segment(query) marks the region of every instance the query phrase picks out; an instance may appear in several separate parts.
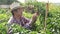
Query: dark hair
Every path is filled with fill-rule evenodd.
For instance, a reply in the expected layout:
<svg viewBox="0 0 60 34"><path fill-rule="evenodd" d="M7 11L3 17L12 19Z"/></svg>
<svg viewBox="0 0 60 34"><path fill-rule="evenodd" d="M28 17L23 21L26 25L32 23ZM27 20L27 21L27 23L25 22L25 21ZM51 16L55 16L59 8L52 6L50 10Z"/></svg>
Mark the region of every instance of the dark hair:
<svg viewBox="0 0 60 34"><path fill-rule="evenodd" d="M11 12L14 17L14 12L17 12L17 9L12 9Z"/></svg>

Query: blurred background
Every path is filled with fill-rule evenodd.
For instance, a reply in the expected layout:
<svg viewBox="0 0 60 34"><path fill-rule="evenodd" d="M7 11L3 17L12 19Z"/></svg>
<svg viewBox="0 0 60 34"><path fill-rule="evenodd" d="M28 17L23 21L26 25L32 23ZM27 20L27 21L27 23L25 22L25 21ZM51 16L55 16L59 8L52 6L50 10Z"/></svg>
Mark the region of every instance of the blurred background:
<svg viewBox="0 0 60 34"><path fill-rule="evenodd" d="M12 15L11 13L10 6L13 2L16 2L21 3L19 4L27 8L24 9L23 15L28 18L31 18L33 13L35 13L37 11L41 14L39 15L35 24L33 24L33 29L31 31L23 28L24 27L21 27L17 24L15 24L11 26L13 29L13 34L15 33L18 34L16 33L25 34L60 34L60 4L58 0L57 1L56 3L56 1L52 2L45 0L47 1L43 0L44 1L40 0L0 0L0 34L7 34L7 29L8 27L6 25L9 19Z"/></svg>

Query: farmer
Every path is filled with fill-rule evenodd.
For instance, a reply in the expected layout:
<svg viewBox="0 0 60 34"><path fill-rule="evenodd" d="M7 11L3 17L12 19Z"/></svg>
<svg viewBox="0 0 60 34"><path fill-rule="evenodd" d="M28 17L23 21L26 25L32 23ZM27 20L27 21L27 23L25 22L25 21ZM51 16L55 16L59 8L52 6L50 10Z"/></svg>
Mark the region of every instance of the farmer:
<svg viewBox="0 0 60 34"><path fill-rule="evenodd" d="M19 3L14 3L10 6L12 15L10 18L8 22L8 29L7 34L12 34L12 28L10 26L14 23L18 24L23 27L27 29L31 29L33 27L30 25L34 24L37 19L38 14L39 16L38 12L34 13L31 19L25 18L22 14L24 10L24 7L20 6Z"/></svg>

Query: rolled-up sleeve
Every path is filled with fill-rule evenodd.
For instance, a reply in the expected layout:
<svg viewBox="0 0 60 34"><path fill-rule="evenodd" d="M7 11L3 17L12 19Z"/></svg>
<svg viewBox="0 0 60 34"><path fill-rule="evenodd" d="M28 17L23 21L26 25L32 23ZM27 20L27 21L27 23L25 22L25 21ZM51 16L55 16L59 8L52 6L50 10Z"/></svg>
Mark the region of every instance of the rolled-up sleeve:
<svg viewBox="0 0 60 34"><path fill-rule="evenodd" d="M11 16L8 22L8 23L12 23L13 21L13 17Z"/></svg>
<svg viewBox="0 0 60 34"><path fill-rule="evenodd" d="M24 17L24 20L23 21L27 23L25 25L24 23L24 28L29 29L31 29L30 23L31 24L30 22L32 21L29 19Z"/></svg>
<svg viewBox="0 0 60 34"><path fill-rule="evenodd" d="M7 34L11 34L12 30L11 26L13 23L13 17L11 16L7 24L8 30L7 29Z"/></svg>
<svg viewBox="0 0 60 34"><path fill-rule="evenodd" d="M11 16L7 24L8 28L12 25L13 21L13 17Z"/></svg>

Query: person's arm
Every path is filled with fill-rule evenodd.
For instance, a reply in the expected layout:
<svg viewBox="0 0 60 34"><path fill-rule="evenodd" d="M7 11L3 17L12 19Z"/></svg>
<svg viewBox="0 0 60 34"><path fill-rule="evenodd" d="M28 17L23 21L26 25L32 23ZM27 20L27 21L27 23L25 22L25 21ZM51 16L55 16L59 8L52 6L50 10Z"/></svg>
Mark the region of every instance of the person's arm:
<svg viewBox="0 0 60 34"><path fill-rule="evenodd" d="M36 13L38 12L34 13L32 17L29 21L30 22L28 22L23 26L27 29L31 29L32 26L36 21L39 14ZM27 19L27 21L28 21L28 20Z"/></svg>
<svg viewBox="0 0 60 34"><path fill-rule="evenodd" d="M9 19L7 24L8 26L12 25L13 21L13 17L9 17L11 18Z"/></svg>
<svg viewBox="0 0 60 34"><path fill-rule="evenodd" d="M7 34L11 34L12 30L11 26L13 23L13 17L10 17L10 18L7 24L8 30L7 29Z"/></svg>
<svg viewBox="0 0 60 34"><path fill-rule="evenodd" d="M35 13L34 13L29 23L30 23L30 25L34 24L36 22L37 18L39 15L39 13L37 12Z"/></svg>

